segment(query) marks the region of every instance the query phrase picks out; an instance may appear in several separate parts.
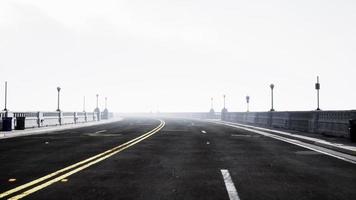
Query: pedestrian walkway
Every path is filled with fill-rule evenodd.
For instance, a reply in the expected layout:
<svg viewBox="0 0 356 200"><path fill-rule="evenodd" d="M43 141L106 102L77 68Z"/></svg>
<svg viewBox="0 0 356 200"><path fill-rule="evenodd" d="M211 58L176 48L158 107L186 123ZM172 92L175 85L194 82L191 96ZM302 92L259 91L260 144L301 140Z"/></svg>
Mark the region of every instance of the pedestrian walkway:
<svg viewBox="0 0 356 200"><path fill-rule="evenodd" d="M32 135L36 135L51 132L65 130L79 128L92 126L105 124L110 123L117 121L121 121L123 119L121 118L111 118L113 119L97 121L83 123L62 125L52 126L37 128L31 128L23 130L15 130L7 132L3 131L0 131L0 139L12 138L16 137Z"/></svg>

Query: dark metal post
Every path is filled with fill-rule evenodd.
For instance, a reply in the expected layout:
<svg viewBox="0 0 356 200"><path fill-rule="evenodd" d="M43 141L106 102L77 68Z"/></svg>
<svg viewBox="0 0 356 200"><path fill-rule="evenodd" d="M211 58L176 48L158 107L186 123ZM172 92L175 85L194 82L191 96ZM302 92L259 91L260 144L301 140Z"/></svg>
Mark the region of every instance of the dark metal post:
<svg viewBox="0 0 356 200"><path fill-rule="evenodd" d="M60 94L61 88L59 87L57 87L58 96L56 97L58 97L57 104L57 111L60 112Z"/></svg>
<svg viewBox="0 0 356 200"><path fill-rule="evenodd" d="M319 101L319 93L320 89L319 76L317 76L317 83L315 84L315 88L317 91L317 109L315 110L320 110Z"/></svg>
<svg viewBox="0 0 356 200"><path fill-rule="evenodd" d="M7 81L5 81L5 106L4 111L7 111Z"/></svg>
<svg viewBox="0 0 356 200"><path fill-rule="evenodd" d="M274 84L272 84L270 85L271 91L271 110L269 111L275 111L274 108L274 99L273 94Z"/></svg>
<svg viewBox="0 0 356 200"><path fill-rule="evenodd" d="M249 112L249 105L250 97L248 96L246 96L247 108L247 112Z"/></svg>

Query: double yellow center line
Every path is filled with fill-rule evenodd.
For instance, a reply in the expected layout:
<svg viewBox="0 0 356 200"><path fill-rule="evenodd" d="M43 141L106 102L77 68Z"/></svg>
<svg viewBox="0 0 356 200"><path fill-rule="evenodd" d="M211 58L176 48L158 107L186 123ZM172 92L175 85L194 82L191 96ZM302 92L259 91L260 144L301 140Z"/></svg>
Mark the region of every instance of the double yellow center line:
<svg viewBox="0 0 356 200"><path fill-rule="evenodd" d="M50 185L68 177L76 173L108 158L136 144L146 139L156 133L160 131L165 125L164 121L160 120L160 125L148 132L138 137L118 146L79 162L47 175L7 191L0 194L0 199L16 193L20 193L8 199L15 200L20 199L24 197L42 189Z"/></svg>

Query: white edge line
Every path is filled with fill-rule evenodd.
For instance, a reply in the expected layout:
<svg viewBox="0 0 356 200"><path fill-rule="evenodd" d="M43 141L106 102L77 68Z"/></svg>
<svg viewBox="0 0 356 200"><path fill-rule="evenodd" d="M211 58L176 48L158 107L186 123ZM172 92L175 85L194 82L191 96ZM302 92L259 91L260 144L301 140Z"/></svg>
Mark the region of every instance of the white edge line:
<svg viewBox="0 0 356 200"><path fill-rule="evenodd" d="M263 131L267 131L284 135L289 136L300 139L304 139L309 140L314 142L318 142L334 146L334 147L341 148L347 150L351 150L355 149L355 147L343 144L338 144L329 142L321 139L304 136L290 133L282 131L265 128L248 125L236 123L228 122L227 124L231 123L232 124L248 128L251 128Z"/></svg>
<svg viewBox="0 0 356 200"><path fill-rule="evenodd" d="M108 131L106 130L103 130L95 132L96 133L102 133Z"/></svg>
<svg viewBox="0 0 356 200"><path fill-rule="evenodd" d="M233 182L229 172L227 169L222 169L220 170L223 177L226 189L228 193L229 197L230 200L240 200L240 199L237 192L236 188Z"/></svg>
<svg viewBox="0 0 356 200"><path fill-rule="evenodd" d="M346 158L336 155L330 153L314 148L310 146L304 145L303 142L296 140L285 138L281 136L277 136L272 134L261 131L256 130L239 126L238 125L234 125L222 123L219 124L221 124L237 128L245 130L252 132L269 137L279 140L296 145L302 147L318 152L335 158L348 162L354 164L356 164L356 161Z"/></svg>

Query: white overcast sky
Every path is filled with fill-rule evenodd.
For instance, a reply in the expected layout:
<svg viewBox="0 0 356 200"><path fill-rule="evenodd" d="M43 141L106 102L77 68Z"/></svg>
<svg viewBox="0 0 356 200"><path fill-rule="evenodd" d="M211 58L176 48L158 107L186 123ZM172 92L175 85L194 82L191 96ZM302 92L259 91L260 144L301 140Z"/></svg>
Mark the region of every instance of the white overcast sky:
<svg viewBox="0 0 356 200"><path fill-rule="evenodd" d="M227 108L231 111L246 111L245 96L251 95L251 111L264 111L270 109L270 83L275 83L275 110L312 110L316 108L316 92L313 86L319 74L321 82L321 108L325 110L348 109L356 109L356 0L221 0L217 1L205 0L94 0L0 0L0 98L1 108L4 103L4 81L9 81L9 109L15 111L32 110L46 110L51 111L56 109L56 86L62 86L62 111L82 111L83 95L87 100L87 110L93 110L95 106L95 93L100 94L102 108L104 103L103 97L108 96L109 110L122 112L153 111L208 111L210 107L210 97L214 97L214 108L219 111L222 107L222 95L227 94Z"/></svg>

